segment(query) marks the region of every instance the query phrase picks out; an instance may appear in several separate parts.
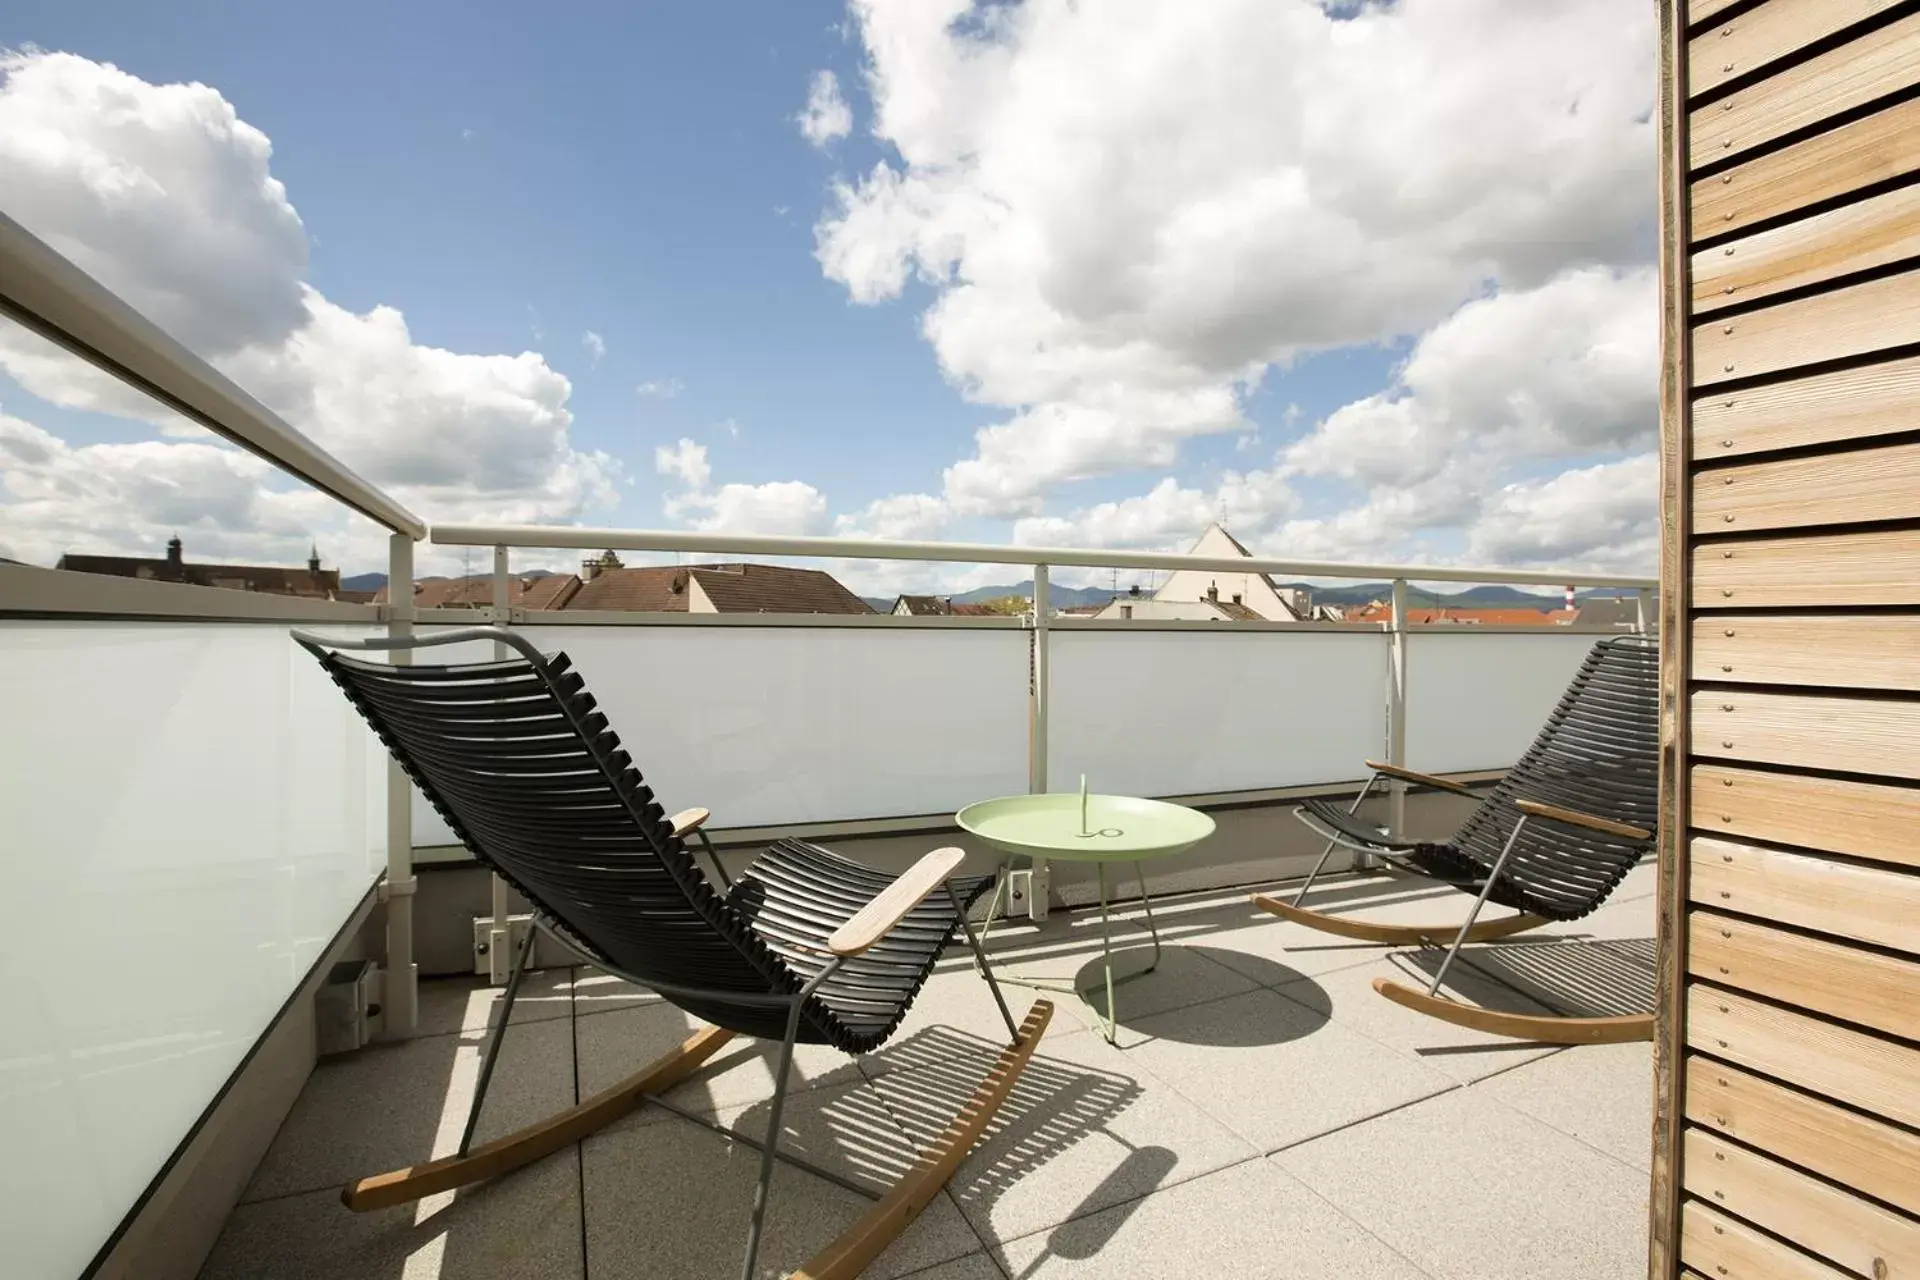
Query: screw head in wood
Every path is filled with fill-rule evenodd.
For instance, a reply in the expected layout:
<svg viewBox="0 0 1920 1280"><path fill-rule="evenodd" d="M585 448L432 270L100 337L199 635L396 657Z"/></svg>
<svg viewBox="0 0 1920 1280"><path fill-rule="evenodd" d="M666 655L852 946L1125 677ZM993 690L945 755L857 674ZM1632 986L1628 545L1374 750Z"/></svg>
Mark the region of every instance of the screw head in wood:
<svg viewBox="0 0 1920 1280"><path fill-rule="evenodd" d="M1734 522L1736 517L1732 514L1727 514L1723 516L1723 522L1730 523Z"/></svg>
<svg viewBox="0 0 1920 1280"><path fill-rule="evenodd" d="M1723 448L1729 448L1733 447L1734 443L1733 439L1723 439L1720 443Z"/></svg>
<svg viewBox="0 0 1920 1280"><path fill-rule="evenodd" d="M1733 637L1737 634L1734 629L1729 628L1724 631L1724 635L1728 637ZM1730 555L1732 553L1726 553Z"/></svg>
<svg viewBox="0 0 1920 1280"><path fill-rule="evenodd" d="M1722 743L1724 749L1732 749L1734 744L1732 740L1723 740Z"/></svg>
<svg viewBox="0 0 1920 1280"><path fill-rule="evenodd" d="M1732 175L1730 174L1723 175L1721 180L1723 184L1730 184L1732 180Z"/></svg>
<svg viewBox="0 0 1920 1280"><path fill-rule="evenodd" d="M1722 665L1721 670L1725 673L1731 673L1734 668L1730 665Z"/></svg>
<svg viewBox="0 0 1920 1280"><path fill-rule="evenodd" d="M1734 371L1735 366L1730 363L1723 365L1723 372L1730 373Z"/></svg>
<svg viewBox="0 0 1920 1280"><path fill-rule="evenodd" d="M1725 63L1722 71L1730 73L1734 70L1734 63Z"/></svg>
<svg viewBox="0 0 1920 1280"><path fill-rule="evenodd" d="M1735 704L1725 703L1720 705L1723 712L1731 712L1735 710Z"/></svg>
<svg viewBox="0 0 1920 1280"><path fill-rule="evenodd" d="M1722 594L1723 598L1731 598L1734 593L1732 589L1723 589Z"/></svg>
<svg viewBox="0 0 1920 1280"><path fill-rule="evenodd" d="M1735 247L1729 246L1724 249L1724 256L1732 256L1735 252Z"/></svg>

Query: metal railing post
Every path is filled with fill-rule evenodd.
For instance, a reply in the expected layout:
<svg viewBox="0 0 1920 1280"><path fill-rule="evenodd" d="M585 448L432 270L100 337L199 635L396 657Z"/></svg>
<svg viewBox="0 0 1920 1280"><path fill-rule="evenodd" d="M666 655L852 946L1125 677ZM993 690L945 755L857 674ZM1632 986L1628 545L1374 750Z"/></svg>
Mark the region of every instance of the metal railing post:
<svg viewBox="0 0 1920 1280"><path fill-rule="evenodd" d="M1407 580L1397 577L1392 584L1387 740L1386 749L1388 763L1400 767L1406 767L1406 736L1408 649L1407 616ZM1388 829L1390 837L1399 838L1404 835L1406 783L1392 778L1389 782L1388 807ZM1369 857L1365 863L1370 866L1373 860Z"/></svg>
<svg viewBox="0 0 1920 1280"><path fill-rule="evenodd" d="M1033 711L1029 767L1031 792L1038 795L1048 790L1050 667L1050 579L1048 565L1036 564L1033 573ZM1045 920L1048 911L1049 881L1047 862L1042 859L1033 859L1027 911L1031 920Z"/></svg>
<svg viewBox="0 0 1920 1280"><path fill-rule="evenodd" d="M389 1037L410 1036L417 1027L418 974L414 956L414 891L412 831L412 783L398 761L389 757L387 781L386 965L383 980L383 1033ZM388 599L388 635L397 639L413 633L414 542L408 533L392 533L389 544ZM389 661L405 665L412 661L411 651L398 649L390 652Z"/></svg>
<svg viewBox="0 0 1920 1280"><path fill-rule="evenodd" d="M491 878L491 903L488 933L488 965L490 985L501 985L510 979L512 953L509 890L507 882L495 873ZM509 550L504 544L493 547L491 591L492 619L496 625L506 626L511 624ZM510 646L496 640L493 645L493 657L504 662L514 653Z"/></svg>
<svg viewBox="0 0 1920 1280"><path fill-rule="evenodd" d="M1651 592L1645 587L1636 589L1636 632L1643 636L1648 634L1650 621L1654 618L1651 596Z"/></svg>

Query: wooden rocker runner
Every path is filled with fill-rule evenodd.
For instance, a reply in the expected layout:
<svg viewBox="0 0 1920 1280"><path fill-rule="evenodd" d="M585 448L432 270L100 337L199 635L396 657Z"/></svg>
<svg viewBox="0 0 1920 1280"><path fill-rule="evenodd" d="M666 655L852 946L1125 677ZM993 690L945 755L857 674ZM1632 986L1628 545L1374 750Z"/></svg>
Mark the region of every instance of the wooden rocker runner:
<svg viewBox="0 0 1920 1280"><path fill-rule="evenodd" d="M922 1211L980 1138L1032 1055L1053 1009L1039 1000L1016 1026L966 914L992 878L953 876L964 855L953 847L932 852L893 879L812 844L780 840L735 878L728 878L703 830L704 809L666 817L565 655L546 656L505 628L468 628L432 636L343 640L294 631L293 638L315 655L467 848L527 898L539 928L607 972L643 985L708 1023L675 1051L602 1093L531 1127L476 1147L472 1141L535 932L516 951L497 1023L491 1028L469 1117L455 1155L347 1184L342 1200L358 1212L393 1206L507 1173L573 1143L649 1100L716 1129L656 1097L699 1067L736 1034L780 1039L781 1049L764 1143L720 1129L762 1153L742 1274L753 1277L774 1162L778 1158L868 1197L868 1189L777 1149L795 1044L824 1043L860 1055L887 1042L958 927L974 951L1008 1028L1009 1044L950 1126L870 1211L796 1274L809 1280L851 1280ZM392 665L342 655L342 650L406 649L476 640L506 644L519 656L462 665ZM697 833L721 883L710 883L685 841Z"/></svg>
<svg viewBox="0 0 1920 1280"><path fill-rule="evenodd" d="M1307 800L1294 815L1328 841L1317 863L1292 901L1256 894L1254 904L1276 915L1338 936L1393 945L1436 946L1451 933L1452 943L1425 993L1386 979L1375 979L1375 990L1397 1003L1452 1023L1510 1037L1556 1043L1595 1043L1651 1039L1652 1013L1590 1018L1514 1014L1463 1004L1440 995L1441 984L1461 947L1583 917L1601 905L1653 844L1658 798L1658 652L1651 640L1624 635L1597 642L1532 746L1486 797L1449 842L1433 843L1394 839L1357 819L1357 812L1380 778L1408 781L1471 797L1476 794L1460 783L1369 760L1371 775L1346 810L1326 800ZM1385 925L1308 910L1302 903L1336 846L1373 855L1393 869L1477 895L1464 924ZM1489 902L1513 908L1518 914L1482 922L1477 917Z"/></svg>

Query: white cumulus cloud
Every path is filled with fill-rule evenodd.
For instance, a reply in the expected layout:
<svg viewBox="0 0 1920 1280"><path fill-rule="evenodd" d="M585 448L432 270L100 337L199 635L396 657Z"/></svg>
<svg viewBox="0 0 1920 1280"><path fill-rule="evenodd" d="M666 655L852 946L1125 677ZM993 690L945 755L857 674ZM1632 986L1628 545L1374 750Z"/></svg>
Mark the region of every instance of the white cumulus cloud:
<svg viewBox="0 0 1920 1280"><path fill-rule="evenodd" d="M706 446L684 437L676 445L656 447L655 464L657 472L672 479L678 487L665 498L664 511L672 519L683 520L700 532L776 535L821 535L829 530L828 507L824 494L802 481L780 481L757 484L729 483L713 488Z"/></svg>
<svg viewBox="0 0 1920 1280"><path fill-rule="evenodd" d="M620 467L604 453L580 451L571 443L570 383L537 353L482 355L449 351L416 341L398 309L381 305L359 314L333 303L307 283L307 236L283 185L270 173L271 143L210 86L148 83L116 67L68 54L26 51L0 54L0 162L9 213L357 471L424 515L437 520L567 520L614 501ZM106 550L141 546L160 517L160 489L129 487L123 503L103 502L59 479L77 460L138 456L155 475L173 475L208 458L205 435L17 326L0 327L0 367L29 392L55 404L146 418L191 441L157 441L136 456L35 448L7 456L9 492L36 492L34 516L43 528L72 530L59 549ZM268 517L291 508L265 489L257 502L216 504L219 528L195 539L270 550L286 535ZM308 509L310 525L343 527L340 508L325 501ZM56 509L64 491L85 519ZM222 461L227 478L256 476ZM6 517L15 527L27 514L16 509Z"/></svg>
<svg viewBox="0 0 1920 1280"><path fill-rule="evenodd" d="M805 106L795 118L804 137L816 147L824 148L832 142L849 135L852 128L852 111L842 94L836 74L828 69L813 73Z"/></svg>
<svg viewBox="0 0 1920 1280"><path fill-rule="evenodd" d="M1036 517L1056 487L1090 475L1167 466L1190 436L1247 430L1241 401L1266 370L1307 351L1418 333L1488 288L1527 290L1578 264L1618 267L1646 260L1654 210L1652 14L1600 5L1529 0L1413 0L1334 13L1315 3L1244 0L970 3L966 0L853 0L853 16L868 58L875 135L899 155L838 186L815 231L820 265L861 304L895 299L916 278L932 290L921 328L944 374L972 401L1002 412L944 477L944 498L969 515Z"/></svg>

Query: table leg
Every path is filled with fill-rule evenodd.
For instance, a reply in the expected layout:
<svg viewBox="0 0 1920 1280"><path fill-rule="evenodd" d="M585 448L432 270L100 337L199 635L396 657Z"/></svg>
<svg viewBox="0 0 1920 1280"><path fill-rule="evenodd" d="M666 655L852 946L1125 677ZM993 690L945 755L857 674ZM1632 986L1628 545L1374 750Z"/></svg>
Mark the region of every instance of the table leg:
<svg viewBox="0 0 1920 1280"><path fill-rule="evenodd" d="M1087 989L1072 983L1035 978L1005 970L996 970L999 981L1035 989L1078 995L1102 1020L1101 1030L1108 1043L1117 1045L1117 1018L1116 987L1156 971L1162 957L1162 946L1140 862L1135 861L1135 871L1153 949L1152 960L1146 967L1116 977L1113 971L1111 939L1112 933L1111 907L1106 862L1095 862L1099 898L1102 951L1102 974L1106 997L1104 1012ZM979 934L982 956L1009 885L1009 874L1012 863L1010 859L1001 864L995 889ZM974 962L977 971L983 962L977 955Z"/></svg>
<svg viewBox="0 0 1920 1280"><path fill-rule="evenodd" d="M1117 1042L1117 1017L1111 956L1111 928L1107 894L1106 863L1096 862L1096 870L1101 916L1101 928L1103 952L1103 964L1107 1002L1105 1018L1105 1036L1110 1045Z"/></svg>
<svg viewBox="0 0 1920 1280"><path fill-rule="evenodd" d="M1145 882L1142 863L1136 861L1134 865L1148 928L1153 944L1153 961L1141 973L1152 973L1157 967L1161 958L1161 942L1152 913L1150 898Z"/></svg>

